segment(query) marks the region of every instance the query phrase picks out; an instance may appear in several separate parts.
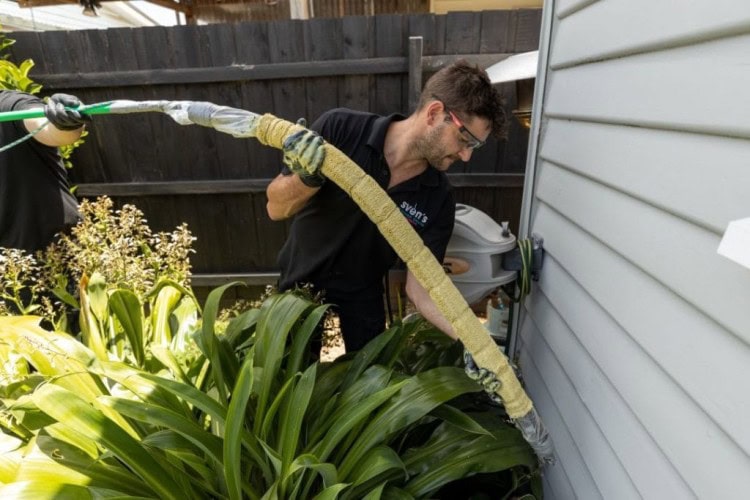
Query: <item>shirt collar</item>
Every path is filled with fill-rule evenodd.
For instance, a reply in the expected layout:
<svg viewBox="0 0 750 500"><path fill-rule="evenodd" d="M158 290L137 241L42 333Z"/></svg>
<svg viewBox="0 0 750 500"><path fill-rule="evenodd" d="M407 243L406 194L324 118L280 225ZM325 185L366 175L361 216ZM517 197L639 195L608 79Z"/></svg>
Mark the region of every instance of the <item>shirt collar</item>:
<svg viewBox="0 0 750 500"><path fill-rule="evenodd" d="M368 146L375 150L378 154L382 155L384 150L384 144L387 131L391 123L405 119L405 116L395 113L390 115L377 117L373 123L369 136L366 142Z"/></svg>
<svg viewBox="0 0 750 500"><path fill-rule="evenodd" d="M366 143L370 147L382 156L384 151L384 144L387 131L390 125L396 121L404 120L406 117L397 113L386 116L381 116L375 119ZM427 166L429 167L421 174L405 183L410 186L414 182L428 186L435 186L439 185L440 179L440 172L431 166Z"/></svg>

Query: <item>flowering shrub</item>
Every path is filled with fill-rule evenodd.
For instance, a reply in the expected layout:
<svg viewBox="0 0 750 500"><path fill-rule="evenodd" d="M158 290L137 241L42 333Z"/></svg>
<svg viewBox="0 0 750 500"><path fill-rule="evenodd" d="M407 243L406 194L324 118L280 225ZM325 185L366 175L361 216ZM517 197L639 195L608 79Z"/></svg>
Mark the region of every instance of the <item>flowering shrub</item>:
<svg viewBox="0 0 750 500"><path fill-rule="evenodd" d="M43 251L32 255L17 249L0 249L0 272L3 277L0 283L0 314L38 314L56 325L62 315L80 307L78 292L80 283L96 274L100 275L108 286L131 290L142 302L160 280L169 280L185 287L189 286L190 260L194 238L184 223L171 232L152 233L141 211L132 205L125 205L119 210L113 210L113 201L106 196L93 201L84 200L80 206L81 220L67 235L63 235Z"/></svg>

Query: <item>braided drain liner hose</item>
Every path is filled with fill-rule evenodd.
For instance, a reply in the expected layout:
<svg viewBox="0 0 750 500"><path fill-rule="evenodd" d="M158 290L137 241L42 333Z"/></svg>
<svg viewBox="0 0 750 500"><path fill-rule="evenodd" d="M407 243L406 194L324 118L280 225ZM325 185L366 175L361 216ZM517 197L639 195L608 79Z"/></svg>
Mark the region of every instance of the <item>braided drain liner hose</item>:
<svg viewBox="0 0 750 500"><path fill-rule="evenodd" d="M528 414L533 408L532 403L521 386L508 362L434 256L403 216L395 204L373 179L345 155L330 144L326 144L326 157L321 169L324 175L345 191L377 226L383 235L419 282L428 292L437 307L450 324L478 365L495 373L501 384L498 394L502 399L508 415L515 420ZM303 127L267 114L262 116L255 131L257 139L264 144L281 149L285 138Z"/></svg>
<svg viewBox="0 0 750 500"><path fill-rule="evenodd" d="M418 281L428 292L436 306L450 324L478 366L493 372L501 383L497 393L502 400L508 414L542 462L554 463L553 445L531 401L521 386L507 360L433 255L403 216L394 203L372 178L368 176L352 161L335 147L326 143L326 157L321 169L324 175L346 192L375 224ZM181 125L195 124L210 127L238 138L254 137L263 144L282 149L284 140L290 135L305 128L269 114L261 116L248 111L205 102L183 101L137 101L118 100L81 107L79 110L88 114L122 114L155 111L166 113ZM18 112L0 113L0 122L44 115L42 109L22 111L23 117Z"/></svg>

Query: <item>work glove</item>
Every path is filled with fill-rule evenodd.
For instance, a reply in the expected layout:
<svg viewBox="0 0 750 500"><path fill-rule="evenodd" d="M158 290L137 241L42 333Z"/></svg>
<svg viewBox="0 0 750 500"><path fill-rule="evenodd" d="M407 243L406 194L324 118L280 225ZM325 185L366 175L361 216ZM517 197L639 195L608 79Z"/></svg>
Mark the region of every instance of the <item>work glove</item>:
<svg viewBox="0 0 750 500"><path fill-rule="evenodd" d="M542 465L555 463L554 447L547 431L544 427L536 409L532 407L531 411L522 417L513 419L514 424L535 452ZM497 392L503 384L497 378L495 374L485 369L478 367L470 353L464 349L465 371L468 377L478 382L493 402L499 405L503 404L501 399Z"/></svg>
<svg viewBox="0 0 750 500"><path fill-rule="evenodd" d="M66 109L69 108L76 108L82 105L79 99L71 95L58 93L51 96L44 108L44 113L49 122L58 129L68 131L78 129L92 120L89 116L81 113L74 109Z"/></svg>
<svg viewBox="0 0 750 500"><path fill-rule="evenodd" d="M294 174L298 175L301 181L308 187L318 188L326 181L320 170L325 158L324 140L316 132L309 130L301 130L290 135L284 142L282 147L283 153L283 161ZM307 125L303 117L297 123L303 126Z"/></svg>
<svg viewBox="0 0 750 500"><path fill-rule="evenodd" d="M464 350L464 354L463 357L465 366L464 368L468 377L478 382L493 402L498 404L502 404L502 400L497 392L502 385L501 381L497 379L496 375L492 372L483 368L479 368L468 350Z"/></svg>

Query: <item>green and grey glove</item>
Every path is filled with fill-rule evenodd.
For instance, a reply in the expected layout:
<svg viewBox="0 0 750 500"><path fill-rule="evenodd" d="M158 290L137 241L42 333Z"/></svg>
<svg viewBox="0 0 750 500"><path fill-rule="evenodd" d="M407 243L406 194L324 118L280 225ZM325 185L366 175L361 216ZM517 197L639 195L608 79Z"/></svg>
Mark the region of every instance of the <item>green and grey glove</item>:
<svg viewBox="0 0 750 500"><path fill-rule="evenodd" d="M325 158L324 139L315 132L310 130L301 130L290 135L284 142L282 147L283 153L283 162L288 166L292 173L296 174L306 186L316 188L321 187L326 180L320 171ZM303 119L299 119L297 123L303 126L307 125Z"/></svg>
<svg viewBox="0 0 750 500"><path fill-rule="evenodd" d="M492 401L498 404L502 404L502 400L497 392L503 384L497 378L494 373L483 368L479 368L468 350L464 350L464 355L465 371L468 377L478 382L482 387Z"/></svg>

